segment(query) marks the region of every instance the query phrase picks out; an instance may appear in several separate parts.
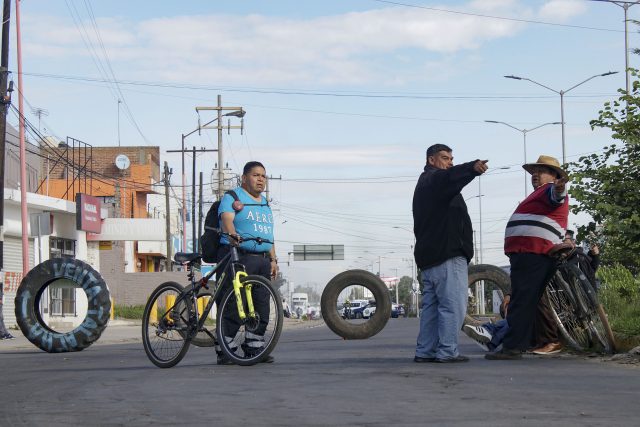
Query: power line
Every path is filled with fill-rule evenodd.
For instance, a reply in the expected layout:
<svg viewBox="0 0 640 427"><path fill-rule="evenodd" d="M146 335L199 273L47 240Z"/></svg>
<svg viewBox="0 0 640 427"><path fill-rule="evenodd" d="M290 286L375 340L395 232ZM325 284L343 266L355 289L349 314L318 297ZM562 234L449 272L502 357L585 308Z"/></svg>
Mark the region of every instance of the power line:
<svg viewBox="0 0 640 427"><path fill-rule="evenodd" d="M414 8L439 12L485 18L498 20L502 20L526 23L543 25L589 30L611 32L623 32L620 30L576 25L556 23L536 20L530 20L519 18L506 17L494 15L490 15L471 12L458 11L447 9L424 6L385 0L371 0L381 3Z"/></svg>
<svg viewBox="0 0 640 427"><path fill-rule="evenodd" d="M103 77L103 82L107 83L110 91L115 100L121 101L124 106L125 114L147 145L151 144L140 128L119 86L119 83L111 66L109 58L100 34L98 26L90 4L85 0L85 4L96 38L102 49L104 60L102 60L90 36L81 19L80 14L72 0L64 0L82 40L99 72Z"/></svg>
<svg viewBox="0 0 640 427"><path fill-rule="evenodd" d="M402 93L343 91L319 91L300 89L254 88L197 85L182 83L149 82L132 80L117 80L118 84L125 85L180 89L248 93L273 94L308 96L343 97L394 99L455 100L508 100L521 99L525 100L538 99L550 99L555 97L551 95L442 95L422 95ZM112 83L110 79L42 73L23 73L26 76L63 80L89 82ZM588 95L573 95L574 98L613 96L604 94Z"/></svg>

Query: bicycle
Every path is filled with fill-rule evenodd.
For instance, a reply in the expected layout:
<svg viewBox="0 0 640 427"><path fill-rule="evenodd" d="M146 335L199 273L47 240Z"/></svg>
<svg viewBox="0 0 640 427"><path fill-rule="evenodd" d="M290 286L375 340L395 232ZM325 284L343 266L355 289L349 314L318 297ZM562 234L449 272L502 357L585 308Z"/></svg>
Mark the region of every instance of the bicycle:
<svg viewBox="0 0 640 427"><path fill-rule="evenodd" d="M164 282L153 291L146 304L142 322L142 334L144 350L152 363L161 368L172 368L184 358L194 337L200 333L210 337L228 359L237 365L248 366L261 362L270 354L277 344L282 329L283 319L282 298L269 280L261 276L247 274L244 266L239 261L238 247L230 244L230 251L216 265L213 269L199 280L195 279L194 266L200 263L202 254L177 252L174 258L176 262L186 265L189 284L186 288L175 282ZM204 326L216 299L218 302L214 334ZM203 298L201 291L209 288L209 282L215 273L216 278L211 291L204 296L207 303L203 309L198 308L198 298ZM258 244L271 243L264 239L249 237L242 241L254 241ZM223 286L226 278L231 278L232 286ZM234 238L227 233L214 229L222 235ZM261 303L255 306L253 301Z"/></svg>
<svg viewBox="0 0 640 427"><path fill-rule="evenodd" d="M606 315L602 306L599 302L594 286L579 268L577 251L572 247L565 246L558 249L558 269L548 284L546 292L552 312L555 318L562 336L568 345L576 350L595 349L607 353L613 353L615 349L615 340Z"/></svg>

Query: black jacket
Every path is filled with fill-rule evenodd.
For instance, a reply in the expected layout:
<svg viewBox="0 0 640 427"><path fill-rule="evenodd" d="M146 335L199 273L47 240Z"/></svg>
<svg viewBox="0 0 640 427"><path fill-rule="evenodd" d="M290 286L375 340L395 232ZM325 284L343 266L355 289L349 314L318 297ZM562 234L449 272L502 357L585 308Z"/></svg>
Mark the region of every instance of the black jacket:
<svg viewBox="0 0 640 427"><path fill-rule="evenodd" d="M421 269L430 268L456 256L464 256L469 262L473 256L473 234L471 222L464 199L460 193L463 188L479 175L473 168L476 161L462 164L446 169L438 169L429 165L425 166L424 171L419 178L414 194L413 203L414 232L416 239L414 254L417 266Z"/></svg>

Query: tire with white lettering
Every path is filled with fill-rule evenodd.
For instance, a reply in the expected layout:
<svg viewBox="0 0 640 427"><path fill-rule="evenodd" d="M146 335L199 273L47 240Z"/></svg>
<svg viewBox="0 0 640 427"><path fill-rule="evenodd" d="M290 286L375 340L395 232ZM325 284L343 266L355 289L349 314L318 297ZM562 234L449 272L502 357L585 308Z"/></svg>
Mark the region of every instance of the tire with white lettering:
<svg viewBox="0 0 640 427"><path fill-rule="evenodd" d="M72 258L53 258L38 265L28 272L21 282L15 300L15 313L17 322L24 336L33 344L43 350L50 353L81 351L96 341L104 330L110 317L111 307L110 294L106 283L99 273L86 263ZM84 290L87 300L87 313L82 323L71 331L63 333L54 330L44 322L40 310L40 302L45 290L56 281L72 282L76 286Z"/></svg>
<svg viewBox="0 0 640 427"><path fill-rule="evenodd" d="M373 336L382 330L390 317L391 311L391 301L388 288L379 277L367 271L361 270L348 270L337 275L328 282L321 296L321 307L323 319L329 328L339 336L345 339L365 339ZM343 318L337 308L338 304L338 298L345 289L352 286L363 287L370 291L376 303L376 315L363 322L353 323Z"/></svg>

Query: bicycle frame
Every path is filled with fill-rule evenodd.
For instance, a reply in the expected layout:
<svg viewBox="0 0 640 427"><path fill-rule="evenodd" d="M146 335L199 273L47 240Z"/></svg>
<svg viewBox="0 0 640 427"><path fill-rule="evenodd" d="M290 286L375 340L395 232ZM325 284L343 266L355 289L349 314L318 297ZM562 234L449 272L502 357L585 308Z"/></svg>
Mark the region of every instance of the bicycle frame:
<svg viewBox="0 0 640 427"><path fill-rule="evenodd" d="M202 330L207 317L222 289L222 285L228 273L233 277L232 284L236 299L238 314L241 321L247 320L247 316L252 319L256 319L256 315L251 292L252 284L245 285L241 282L242 278L248 276L243 265L239 263L239 255L236 247L231 246L230 252L221 259L212 270L208 273L199 281L194 281L194 276L192 271L189 272L189 277L191 284L191 289L182 295L186 297L191 296L195 315L198 320L195 333ZM213 288L213 295L201 313L198 313L197 296L198 290L202 287L206 287L212 276L219 271L222 272L217 279ZM247 306L247 310L245 311L241 292L244 287ZM176 303L180 302L182 297Z"/></svg>

